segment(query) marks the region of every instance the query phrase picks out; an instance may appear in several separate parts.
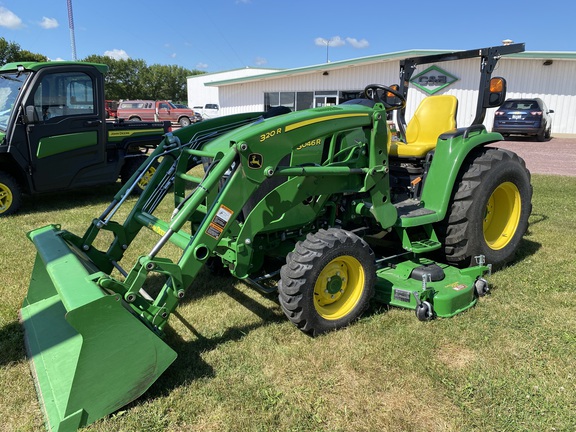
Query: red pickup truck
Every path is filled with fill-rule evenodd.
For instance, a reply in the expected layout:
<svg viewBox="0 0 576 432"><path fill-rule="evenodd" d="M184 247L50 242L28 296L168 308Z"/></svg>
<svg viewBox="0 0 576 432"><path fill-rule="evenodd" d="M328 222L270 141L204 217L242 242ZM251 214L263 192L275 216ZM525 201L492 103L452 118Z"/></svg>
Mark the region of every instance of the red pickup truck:
<svg viewBox="0 0 576 432"><path fill-rule="evenodd" d="M140 100L128 100L120 102L117 111L117 116L119 120L140 121L168 121L179 124L183 127L191 124L194 117L194 111L189 108L177 108L172 102L168 101Z"/></svg>

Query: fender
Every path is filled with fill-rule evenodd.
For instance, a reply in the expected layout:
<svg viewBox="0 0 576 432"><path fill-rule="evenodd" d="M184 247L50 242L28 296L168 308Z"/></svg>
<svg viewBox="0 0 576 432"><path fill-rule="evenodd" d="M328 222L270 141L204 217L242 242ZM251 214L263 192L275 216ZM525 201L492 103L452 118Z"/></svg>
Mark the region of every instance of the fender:
<svg viewBox="0 0 576 432"><path fill-rule="evenodd" d="M503 140L502 134L487 131L483 125L474 125L468 128L459 128L454 131L443 134L439 137L430 168L425 180L421 198L422 206L433 213L426 214L421 216L399 219L399 225L403 227L419 226L428 223L434 223L443 220L446 215L452 192L456 184L456 179L465 160L473 149Z"/></svg>

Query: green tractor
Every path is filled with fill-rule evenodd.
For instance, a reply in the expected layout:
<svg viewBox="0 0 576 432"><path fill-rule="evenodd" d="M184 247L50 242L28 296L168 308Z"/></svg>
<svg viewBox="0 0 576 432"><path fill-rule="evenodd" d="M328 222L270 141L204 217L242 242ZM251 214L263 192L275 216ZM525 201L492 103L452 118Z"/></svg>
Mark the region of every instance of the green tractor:
<svg viewBox="0 0 576 432"><path fill-rule="evenodd" d="M481 124L486 108L497 106L505 99L505 80L489 77L499 57L523 49L521 44L403 60L400 86L368 85L364 98L340 105L287 113L281 109L216 118L169 133L98 218L80 236L51 224L27 234L38 250L31 281L21 313L29 355L49 427L55 430L73 430L103 417L142 395L176 358L176 353L163 341L164 327L203 267L226 272L264 292L276 292L283 312L300 329L313 337L349 325L362 314L373 300L414 311L420 321L452 316L473 307L488 290L487 276L492 265L499 266L513 259L527 226L531 205L530 175L521 159L513 153L486 145L502 140L502 135L487 132ZM402 123L409 78L416 64L480 56L482 75L477 118L470 127L455 128L455 98L443 96L428 96L407 126ZM123 211L130 192L153 164L156 172L134 205ZM126 253L142 234L153 237L153 243L134 260L126 260ZM392 141L387 117L396 110L402 141ZM162 282L150 291L150 280Z"/></svg>

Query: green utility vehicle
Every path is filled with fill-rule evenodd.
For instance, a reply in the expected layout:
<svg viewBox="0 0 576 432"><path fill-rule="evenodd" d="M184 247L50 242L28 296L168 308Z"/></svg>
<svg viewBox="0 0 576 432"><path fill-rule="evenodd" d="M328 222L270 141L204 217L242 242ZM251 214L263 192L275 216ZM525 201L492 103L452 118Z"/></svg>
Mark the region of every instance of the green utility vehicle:
<svg viewBox="0 0 576 432"><path fill-rule="evenodd" d="M142 163L147 154L158 144L170 127L169 122L130 123L106 122L106 111L104 94L104 75L107 71L106 65L71 62L45 62L41 63L24 62L6 64L0 68L0 216L12 214L18 210L22 201L22 194L34 194L46 192L63 191L78 187L94 186L115 182L120 176L125 182Z"/></svg>
<svg viewBox="0 0 576 432"><path fill-rule="evenodd" d="M280 108L263 113L246 113L212 119L169 133L108 206L79 236L56 225L43 226L27 234L38 250L28 294L20 311L29 355L49 427L55 430L74 430L116 410L143 394L176 358L176 353L163 341L164 327L187 291L203 267L230 274L267 293L277 293L280 305L289 320L311 337L349 325L365 311L372 300L413 310L420 321L452 316L470 308L488 291L487 277L493 264L499 266L513 259L526 228L531 207L530 175L521 159L511 152L486 146L502 139L500 134L487 132L481 123L486 108L499 106L505 97L505 79L490 76L500 56L524 50L521 44L402 60L399 86L367 85L364 98L340 105L287 113ZM427 97L408 125L402 123L409 78L418 64L479 57L481 74L478 113L472 126L455 128L455 100L444 95ZM128 195L147 170L157 162L157 170L135 204L123 210ZM392 142L387 116L396 110L403 141ZM126 254L132 245L138 248L137 254Z"/></svg>

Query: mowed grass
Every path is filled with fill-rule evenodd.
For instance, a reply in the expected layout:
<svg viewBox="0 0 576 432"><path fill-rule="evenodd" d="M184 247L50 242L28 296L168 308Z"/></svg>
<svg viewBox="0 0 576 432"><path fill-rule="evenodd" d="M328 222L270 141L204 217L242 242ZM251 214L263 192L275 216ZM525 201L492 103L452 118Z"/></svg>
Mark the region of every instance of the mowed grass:
<svg viewBox="0 0 576 432"><path fill-rule="evenodd" d="M574 178L534 175L533 214L517 261L490 276L492 291L472 309L453 318L420 323L412 311L374 305L362 319L348 328L313 339L301 333L283 316L274 295L264 296L234 279L201 273L178 310L184 321L172 315L166 341L180 354L177 360L144 396L114 414L89 426L86 431L486 431L576 431L576 308L574 304L576 289L574 246L576 227L576 182ZM99 215L113 195L115 187L93 190L26 200L22 214L0 219L0 234L4 244L0 256L1 271L0 340L0 430L13 431L43 430L43 420L25 353L18 312L27 289L36 249L24 234L29 230L52 222L81 235L91 219Z"/></svg>

